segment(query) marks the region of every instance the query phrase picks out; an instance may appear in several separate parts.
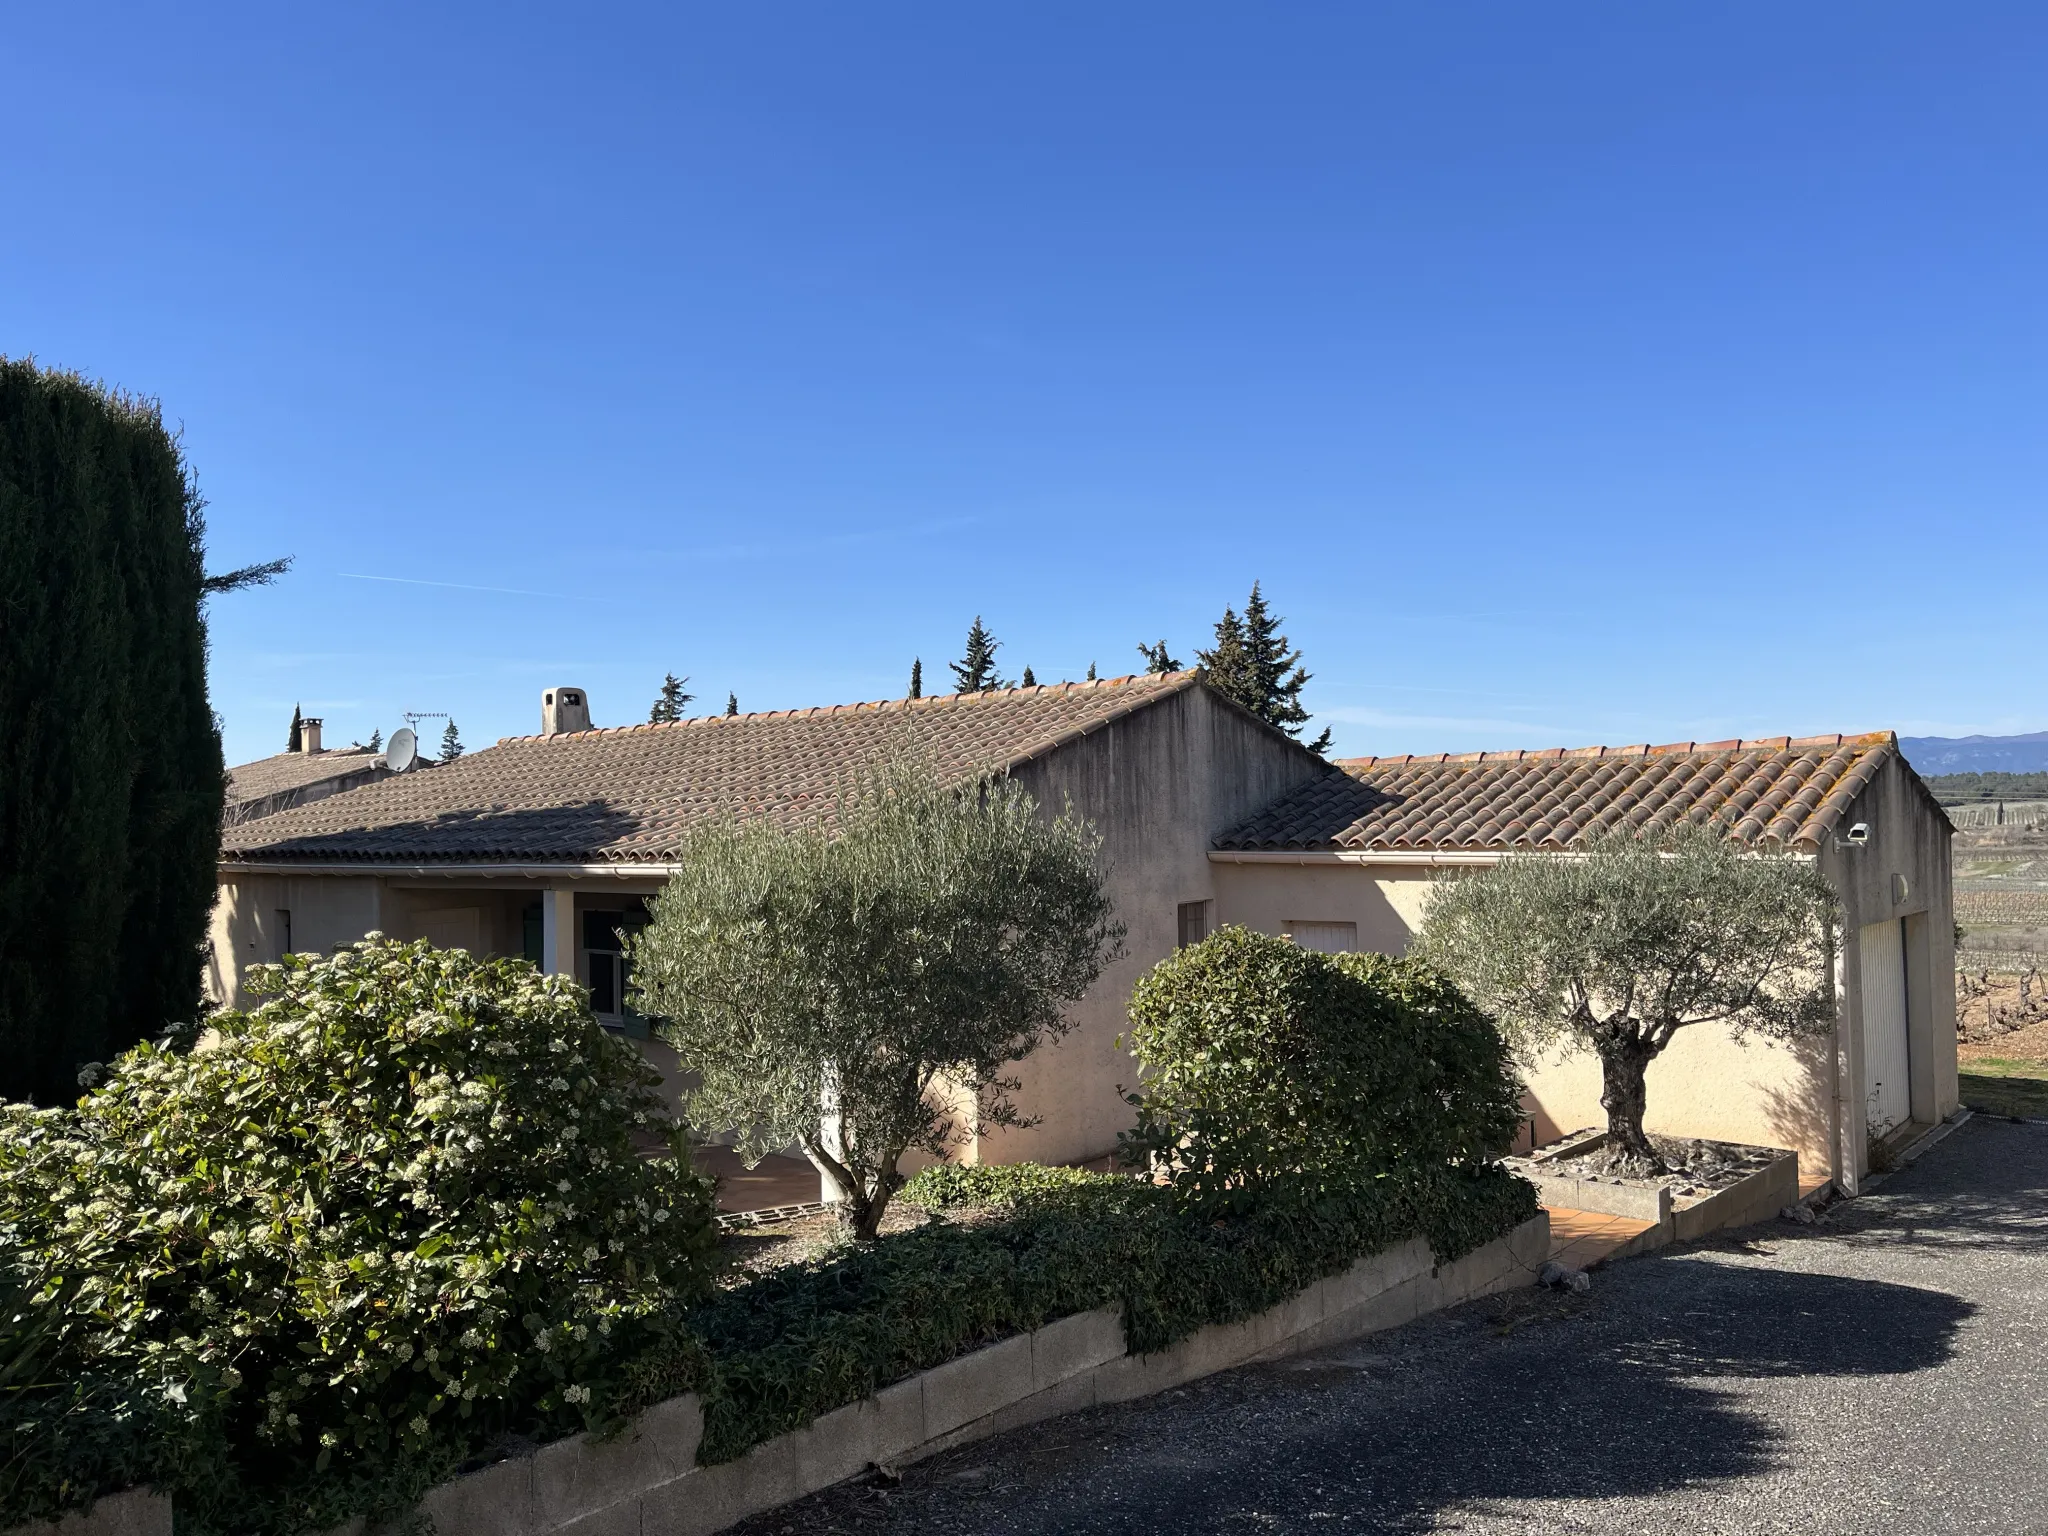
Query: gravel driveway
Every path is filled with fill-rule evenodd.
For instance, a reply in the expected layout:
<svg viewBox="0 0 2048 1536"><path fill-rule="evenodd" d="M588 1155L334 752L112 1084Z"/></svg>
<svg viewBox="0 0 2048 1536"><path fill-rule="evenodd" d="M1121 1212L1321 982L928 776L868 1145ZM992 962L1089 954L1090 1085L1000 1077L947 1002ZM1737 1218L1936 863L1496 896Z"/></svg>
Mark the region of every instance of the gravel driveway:
<svg viewBox="0 0 2048 1536"><path fill-rule="evenodd" d="M1321 1355L1229 1372L1165 1396L1052 1421L907 1468L899 1485L850 1484L747 1522L740 1532L982 1533L1409 1532L1885 1532L2048 1532L2048 1126L1971 1120L1886 1186L1810 1228L1780 1222L1601 1270L1584 1298L1528 1290L1478 1302Z"/></svg>

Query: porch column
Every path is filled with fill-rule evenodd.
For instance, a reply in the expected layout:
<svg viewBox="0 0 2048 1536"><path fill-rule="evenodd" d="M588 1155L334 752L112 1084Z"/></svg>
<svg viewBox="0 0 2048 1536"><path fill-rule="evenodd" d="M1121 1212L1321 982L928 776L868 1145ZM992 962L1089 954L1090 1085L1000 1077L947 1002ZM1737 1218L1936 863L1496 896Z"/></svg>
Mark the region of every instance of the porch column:
<svg viewBox="0 0 2048 1536"><path fill-rule="evenodd" d="M548 888L541 893L542 936L541 969L545 974L561 974L575 978L577 945L575 930L574 890L566 888Z"/></svg>

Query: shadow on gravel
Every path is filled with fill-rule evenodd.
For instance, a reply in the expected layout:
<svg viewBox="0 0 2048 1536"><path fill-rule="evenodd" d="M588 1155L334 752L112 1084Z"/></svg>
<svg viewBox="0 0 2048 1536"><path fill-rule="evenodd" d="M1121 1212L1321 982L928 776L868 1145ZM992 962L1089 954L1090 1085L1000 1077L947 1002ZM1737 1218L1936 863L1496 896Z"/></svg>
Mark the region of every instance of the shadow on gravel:
<svg viewBox="0 0 2048 1536"><path fill-rule="evenodd" d="M842 1489L755 1519L741 1531L1129 1533L1290 1530L1438 1531L1445 1512L1548 1499L1598 1500L1665 1493L1771 1469L1780 1459L1778 1431L1738 1402L1733 1380L1795 1376L1878 1377L1930 1369L1950 1357L1957 1327L1974 1309L1956 1297L1906 1286L1716 1262L1704 1256L1659 1263L1653 1283L1612 1281L1587 1302L1519 1291L1349 1350L1216 1378L1176 1398L1059 1420L912 1468L894 1491Z"/></svg>

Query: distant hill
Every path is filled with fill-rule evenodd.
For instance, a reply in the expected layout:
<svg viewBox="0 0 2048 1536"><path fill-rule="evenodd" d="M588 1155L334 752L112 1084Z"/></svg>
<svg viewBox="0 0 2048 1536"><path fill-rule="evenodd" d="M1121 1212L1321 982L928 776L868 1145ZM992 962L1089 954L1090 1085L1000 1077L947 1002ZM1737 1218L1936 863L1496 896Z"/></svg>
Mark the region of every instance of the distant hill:
<svg viewBox="0 0 2048 1536"><path fill-rule="evenodd" d="M1924 776L1924 781L1939 803L1952 807L1995 802L2048 802L2048 772L2022 774L1993 772Z"/></svg>
<svg viewBox="0 0 2048 1536"><path fill-rule="evenodd" d="M1900 738L1900 747L1909 764L1924 777L1964 773L2035 773L2048 771L2048 731L2008 736L1971 736L1960 738Z"/></svg>

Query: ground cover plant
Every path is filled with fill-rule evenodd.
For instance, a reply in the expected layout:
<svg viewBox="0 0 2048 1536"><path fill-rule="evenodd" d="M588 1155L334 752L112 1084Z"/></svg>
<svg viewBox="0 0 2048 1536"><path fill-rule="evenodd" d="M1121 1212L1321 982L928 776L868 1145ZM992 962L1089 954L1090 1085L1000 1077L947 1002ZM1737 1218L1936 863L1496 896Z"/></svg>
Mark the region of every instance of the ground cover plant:
<svg viewBox="0 0 2048 1536"><path fill-rule="evenodd" d="M1525 855L1446 880L1431 897L1412 953L1440 968L1498 1020L1512 1042L1532 1054L1561 1045L1592 1050L1600 1060L1610 1142L1639 1171L1666 1172L1660 1153L1644 1131L1647 1068L1681 1029L1709 1023L1781 1039L1823 1033L1833 1023L1832 966L1837 899L1812 861L1763 855L1727 836L1722 826L1686 824L1660 836L1616 833L1563 856Z"/></svg>
<svg viewBox="0 0 2048 1536"><path fill-rule="evenodd" d="M911 746L840 790L817 816L793 825L765 817L703 827L686 839L675 874L652 906L652 924L631 942L639 1002L701 1082L685 1102L690 1121L707 1133L734 1132L744 1156L798 1144L845 1205L855 1235L872 1239L900 1180L898 1163L913 1148L943 1157L980 1130L1028 1123L1012 1099L1014 1064L1070 1027L1066 1013L1120 950L1122 932L1103 887L1093 830L1073 814L1045 817L1023 788L999 776L951 784Z"/></svg>
<svg viewBox="0 0 2048 1536"><path fill-rule="evenodd" d="M615 1416L625 1363L678 1308L708 1293L713 1234L708 1186L681 1162L640 1157L635 1137L669 1130L654 1075L634 1049L593 1024L577 986L515 962L372 939L325 959L297 957L251 978L264 1002L250 1013L222 1013L196 1050L138 1047L73 1111L0 1108L0 1242L28 1299L11 1353L28 1388L0 1395L9 1450L0 1520L37 1515L142 1477L173 1489L186 1528L271 1531L323 1529L357 1512L395 1509L509 1431L549 1437Z"/></svg>
<svg viewBox="0 0 2048 1536"><path fill-rule="evenodd" d="M904 1194L943 1214L965 1204L983 1218L965 1224L943 1219L762 1277L692 1310L678 1339L639 1358L638 1407L693 1388L702 1395L705 1427L699 1460L720 1463L913 1374L1005 1337L1093 1308L1117 1306L1133 1351L1157 1351L1206 1326L1249 1318L1364 1256L1421 1234L1443 1262L1470 1252L1537 1214L1532 1186L1495 1165L1456 1170L1442 1177L1370 1179L1222 1218L1192 1209L1170 1188L1120 1176L1032 1168L975 1170L992 1178L912 1180Z"/></svg>

